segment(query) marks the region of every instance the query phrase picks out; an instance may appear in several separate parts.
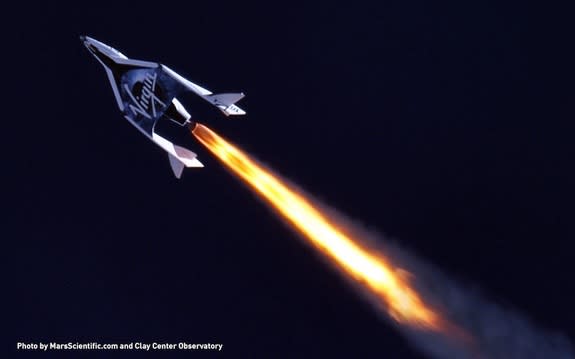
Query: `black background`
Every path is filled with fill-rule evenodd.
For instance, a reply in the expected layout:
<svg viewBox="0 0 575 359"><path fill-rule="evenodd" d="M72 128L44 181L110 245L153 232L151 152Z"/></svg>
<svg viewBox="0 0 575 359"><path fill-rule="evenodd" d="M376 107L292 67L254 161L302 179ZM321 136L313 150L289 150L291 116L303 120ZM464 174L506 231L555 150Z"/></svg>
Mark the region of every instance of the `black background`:
<svg viewBox="0 0 575 359"><path fill-rule="evenodd" d="M575 335L573 240L575 80L572 17L569 8L547 4L542 9L519 2L454 2L438 6L422 0L340 4L329 2L303 6L270 2L258 5L241 2L108 4L92 2L69 6L24 4L6 13L14 24L5 33L5 89L11 94L3 127L5 198L3 242L7 259L7 348L15 355L16 341L184 342L224 342L223 357L339 357L418 358L422 357L330 269L190 136L183 139L207 168L185 171L181 181L173 177L165 153L138 133L119 113L104 71L79 41L78 35L90 35L134 58L165 63L180 74L215 92L242 91L248 96L238 104L249 113L243 118L226 118L218 113L198 119L332 206L391 237L459 279L478 284L495 300L523 311L541 327L559 330L571 337ZM206 352L186 355L210 356L218 354Z"/></svg>

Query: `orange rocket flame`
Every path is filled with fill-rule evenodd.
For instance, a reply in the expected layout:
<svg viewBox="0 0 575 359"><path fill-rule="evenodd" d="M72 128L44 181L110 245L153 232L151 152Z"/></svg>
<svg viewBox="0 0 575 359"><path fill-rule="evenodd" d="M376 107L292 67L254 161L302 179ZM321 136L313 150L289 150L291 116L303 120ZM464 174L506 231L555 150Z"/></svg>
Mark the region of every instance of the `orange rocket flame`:
<svg viewBox="0 0 575 359"><path fill-rule="evenodd" d="M420 296L410 284L408 278L400 268L395 267L357 241L345 234L302 195L251 159L243 152L203 125L197 124L191 133L204 145L229 169L260 195L267 202L296 230L316 248L320 250L330 261L359 284L368 289L371 294L386 307L391 316L399 322L408 324L417 328L436 331L446 330L448 325L435 310L426 305Z"/></svg>

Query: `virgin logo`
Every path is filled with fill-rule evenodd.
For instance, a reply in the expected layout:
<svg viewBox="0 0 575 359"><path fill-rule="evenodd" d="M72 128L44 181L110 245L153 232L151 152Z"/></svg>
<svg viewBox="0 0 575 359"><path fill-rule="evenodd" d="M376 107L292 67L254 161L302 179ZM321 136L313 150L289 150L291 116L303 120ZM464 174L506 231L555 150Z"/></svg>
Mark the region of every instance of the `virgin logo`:
<svg viewBox="0 0 575 359"><path fill-rule="evenodd" d="M156 96L155 91L157 75L156 73L147 73L142 86L141 92L138 96L132 93L125 83L124 87L131 100L130 108L135 114L139 114L149 119L155 118L157 115L157 110L158 106L165 107L166 105Z"/></svg>

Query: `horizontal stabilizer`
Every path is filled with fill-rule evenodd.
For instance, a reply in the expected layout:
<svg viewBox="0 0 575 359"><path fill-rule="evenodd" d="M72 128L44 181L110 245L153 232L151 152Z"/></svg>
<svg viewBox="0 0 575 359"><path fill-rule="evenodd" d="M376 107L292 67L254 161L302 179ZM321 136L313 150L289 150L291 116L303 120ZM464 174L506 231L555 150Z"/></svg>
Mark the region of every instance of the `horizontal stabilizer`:
<svg viewBox="0 0 575 359"><path fill-rule="evenodd" d="M181 161L187 167L204 167L202 163L197 159L197 155L195 153L184 148L176 145L174 145L174 147L175 153L180 162Z"/></svg>
<svg viewBox="0 0 575 359"><path fill-rule="evenodd" d="M174 146L176 151L176 155L169 153L168 154L170 164L175 176L179 179L180 178L185 167L204 167L202 163L199 160L198 161L194 153L183 148L178 146ZM193 157L187 154L193 154ZM186 153L182 151L188 152Z"/></svg>
<svg viewBox="0 0 575 359"><path fill-rule="evenodd" d="M236 105L230 105L229 107L225 108L219 108L227 115L243 115L247 113Z"/></svg>
<svg viewBox="0 0 575 359"><path fill-rule="evenodd" d="M231 115L241 115L245 114L245 111L235 105L236 102L242 99L245 95L242 93L225 93L221 94L216 94L205 96L205 99L213 104L219 108L226 116Z"/></svg>
<svg viewBox="0 0 575 359"><path fill-rule="evenodd" d="M175 145L169 141L157 134L153 132L152 135L152 140L166 151L169 155L170 164L174 173L178 179L180 178L184 167L204 167L202 163L196 158L197 156L195 153L182 147Z"/></svg>

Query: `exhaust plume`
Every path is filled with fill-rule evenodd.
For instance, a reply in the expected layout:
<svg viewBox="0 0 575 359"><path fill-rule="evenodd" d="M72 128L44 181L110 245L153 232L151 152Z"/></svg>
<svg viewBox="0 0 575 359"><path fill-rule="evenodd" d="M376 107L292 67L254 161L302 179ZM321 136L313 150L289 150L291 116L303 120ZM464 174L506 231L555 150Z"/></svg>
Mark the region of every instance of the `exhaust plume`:
<svg viewBox="0 0 575 359"><path fill-rule="evenodd" d="M519 314L490 303L479 295L470 292L429 265L375 233L371 232L332 209L324 205L260 164L236 147L203 125L197 124L191 133L234 174L239 178L267 204L308 244L317 250L367 300L422 351L434 358L501 358L507 359L522 358L575 358L573 348L566 337L538 330Z"/></svg>

